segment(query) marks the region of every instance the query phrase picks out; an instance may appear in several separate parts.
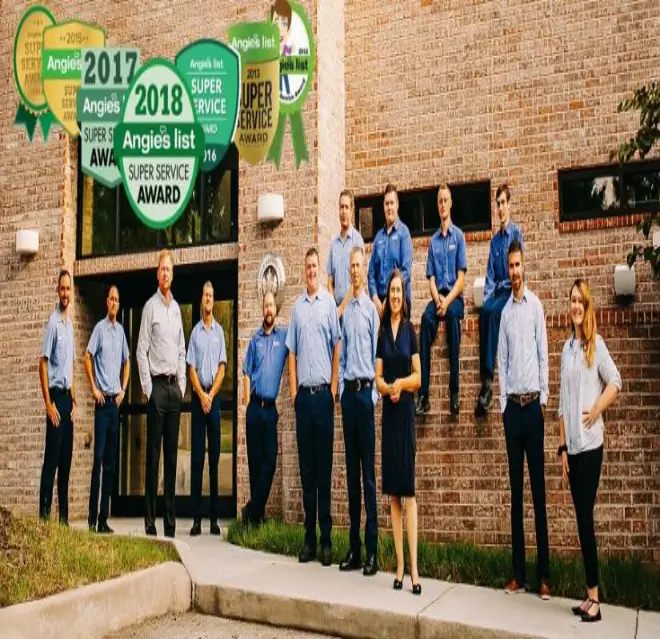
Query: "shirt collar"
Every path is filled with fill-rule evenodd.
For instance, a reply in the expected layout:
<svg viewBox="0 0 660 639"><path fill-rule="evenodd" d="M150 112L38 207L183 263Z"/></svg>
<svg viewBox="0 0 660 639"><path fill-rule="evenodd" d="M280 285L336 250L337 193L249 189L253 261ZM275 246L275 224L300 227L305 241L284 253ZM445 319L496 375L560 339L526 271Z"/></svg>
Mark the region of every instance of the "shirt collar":
<svg viewBox="0 0 660 639"><path fill-rule="evenodd" d="M515 304L519 303L522 304L523 300L526 304L528 300L528 298L527 300L528 289L526 285L525 283L523 286L523 294L521 299L520 302L517 301L512 291L511 295L513 303Z"/></svg>
<svg viewBox="0 0 660 639"><path fill-rule="evenodd" d="M353 239L354 228L352 224L347 231L346 240ZM342 244L342 238L341 229L337 236L336 241L338 241Z"/></svg>
<svg viewBox="0 0 660 639"><path fill-rule="evenodd" d="M210 332L212 332L215 330L217 322L216 321L214 317L212 317L212 320L210 328ZM201 324L201 328L206 331L206 326L203 319L204 318L200 319Z"/></svg>
<svg viewBox="0 0 660 639"><path fill-rule="evenodd" d="M402 225L401 219L398 215L397 218L395 222L392 226L392 232L395 231L400 231L401 223ZM388 230L387 225L385 222L384 229L385 235L388 236Z"/></svg>
<svg viewBox="0 0 660 639"><path fill-rule="evenodd" d="M452 221L451 220L447 231L447 237L454 234L454 226ZM440 237L444 237L442 233L442 227L440 226L437 231L436 234Z"/></svg>
<svg viewBox="0 0 660 639"><path fill-rule="evenodd" d="M362 289L360 295L356 298L352 295L350 299L350 304L354 304L354 303L360 306L361 306L366 302L364 301L369 299L366 294L364 289Z"/></svg>
<svg viewBox="0 0 660 639"><path fill-rule="evenodd" d="M108 315L106 315L105 320L107 326L113 329L115 329L116 328L117 320L115 320L115 323L111 322Z"/></svg>
<svg viewBox="0 0 660 639"><path fill-rule="evenodd" d="M67 313L67 315L66 320L64 317L62 313L61 307L59 303L59 301L56 308L58 322L62 322L63 324L67 324L70 320Z"/></svg>
<svg viewBox="0 0 660 639"><path fill-rule="evenodd" d="M513 230L513 223L511 219L510 218L506 226L503 231L500 227L500 233L509 236L512 234Z"/></svg>

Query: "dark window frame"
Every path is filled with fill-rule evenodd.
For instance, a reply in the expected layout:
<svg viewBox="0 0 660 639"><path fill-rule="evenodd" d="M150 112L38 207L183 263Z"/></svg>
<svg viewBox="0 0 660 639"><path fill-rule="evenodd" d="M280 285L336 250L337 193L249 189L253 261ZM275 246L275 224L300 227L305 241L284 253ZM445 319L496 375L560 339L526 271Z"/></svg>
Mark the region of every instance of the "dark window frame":
<svg viewBox="0 0 660 639"><path fill-rule="evenodd" d="M81 146L79 140L78 145L77 190L77 205L76 256L76 260L96 259L120 255L145 253L160 250L166 248L173 249L232 243L238 241L238 209L239 187L239 158L238 151L235 145L231 145L222 161L214 171L231 171L230 200L230 233L229 238L221 240L207 239L206 225L208 210L208 196L206 184L201 169L198 173L194 187L201 212L200 219L201 241L176 245L176 236L172 234L173 242L165 241L165 231L171 234L173 225L165 229L156 231L156 245L152 247L125 250L121 250L121 223L122 183L115 188L115 251L100 255L96 254L82 255L83 197L83 181L86 176L82 173L81 164Z"/></svg>
<svg viewBox="0 0 660 639"><path fill-rule="evenodd" d="M626 178L640 173L655 172L660 172L660 160L647 160L621 164L613 164L590 166L592 167L558 169L559 223L565 223L603 219L613 219L650 211L658 210L658 203L641 204L634 206L629 206L625 200L622 204L620 200L625 199L626 187ZM565 200L568 183L574 181L591 180L600 178L613 177L619 179L619 206L607 209L598 208L566 213Z"/></svg>
<svg viewBox="0 0 660 639"><path fill-rule="evenodd" d="M428 237L433 235L439 227L439 220L437 216L437 196L439 185L416 189L398 191L399 205L399 210L415 201L418 208L416 214L422 222L422 228L418 228L408 225L412 237ZM462 190L473 190L487 196L488 205L482 214L483 220L476 216L477 220L468 222L453 219L454 223L465 233L486 231L490 232L492 227L491 190L491 180L480 180L479 181L449 184L452 194L452 198ZM383 193L355 197L355 226L362 235L359 211L363 208L371 208L373 212L373 237L363 237L366 243L372 242L376 234L384 224L384 213L383 209L384 197ZM428 201L432 199L433 203L433 225L426 226L425 221L424 200Z"/></svg>

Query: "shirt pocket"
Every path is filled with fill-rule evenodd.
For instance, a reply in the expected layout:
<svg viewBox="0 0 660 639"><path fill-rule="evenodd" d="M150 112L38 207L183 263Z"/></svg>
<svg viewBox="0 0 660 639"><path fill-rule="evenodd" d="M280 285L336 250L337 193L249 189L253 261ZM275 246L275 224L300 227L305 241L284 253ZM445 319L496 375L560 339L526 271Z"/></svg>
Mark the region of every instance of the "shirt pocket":
<svg viewBox="0 0 660 639"><path fill-rule="evenodd" d="M66 331L64 327L58 327L56 333L56 342L54 352L54 363L62 363L65 361L67 353L67 338Z"/></svg>

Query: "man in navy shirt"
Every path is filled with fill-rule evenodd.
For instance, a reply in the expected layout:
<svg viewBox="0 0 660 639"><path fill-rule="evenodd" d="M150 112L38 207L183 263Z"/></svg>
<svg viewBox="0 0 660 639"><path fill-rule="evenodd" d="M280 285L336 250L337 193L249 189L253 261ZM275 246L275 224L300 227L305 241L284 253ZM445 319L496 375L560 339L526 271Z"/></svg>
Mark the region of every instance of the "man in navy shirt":
<svg viewBox="0 0 660 639"><path fill-rule="evenodd" d="M297 299L292 312L286 343L289 353L289 384L296 414L296 432L305 517L305 536L304 547L298 559L303 564L316 558L316 531L317 509L321 536L321 562L325 567L332 564L331 537L332 519L330 514L334 431L334 400L337 391L340 344L339 320L335 300L318 282L319 258L317 248L310 248L305 257L306 290Z"/></svg>
<svg viewBox="0 0 660 639"><path fill-rule="evenodd" d="M94 457L91 477L88 522L89 530L107 534L113 532L107 523L109 512L109 501L114 479L116 454L118 442L119 410L126 393L130 372L129 350L123 327L117 320L119 305L119 292L117 286L110 286L106 301L107 317L97 323L90 338L85 355L85 369L95 403L94 426ZM99 492L101 469L103 469L100 509L99 508Z"/></svg>
<svg viewBox="0 0 660 639"><path fill-rule="evenodd" d="M372 253L369 264L368 275L368 283L369 293L380 318L382 318L383 303L387 290L387 285L391 272L397 268L402 274L405 284L405 288L410 318L411 314L411 274L413 259L413 248L411 236L408 228L400 219L398 215L398 197L396 189L392 184L388 184L385 189L384 202L385 227L379 230L374 239Z"/></svg>
<svg viewBox="0 0 660 639"><path fill-rule="evenodd" d="M287 355L286 338L287 328L274 326L277 313L275 298L272 292L267 292L263 299L263 322L250 341L243 364L244 382L243 401L247 404L246 419L246 440L250 486L250 501L242 507L241 516L244 524L257 524L263 521L276 467L277 451L277 425L279 416L276 405L283 370Z"/></svg>
<svg viewBox="0 0 660 639"><path fill-rule="evenodd" d="M210 502L209 506L210 534L219 536L220 530L217 523L218 471L220 452L220 442L221 410L219 393L225 374L227 359L223 327L213 317L214 293L212 283L208 281L203 285L202 303L202 318L192 330L186 358L192 387L194 392L192 400L191 465L191 493L194 517L190 535L195 536L201 534L202 499L202 483L206 444L208 439Z"/></svg>
<svg viewBox="0 0 660 639"><path fill-rule="evenodd" d="M431 350L440 321L446 322L450 364L450 410L453 416L459 414L459 356L461 332L460 323L464 316L463 292L467 267L466 246L463 232L451 222L451 194L448 185L444 184L439 187L437 199L440 222L440 227L432 237L429 245L426 271L432 299L428 304L422 316L420 340L420 352L422 380L416 411L418 416L427 412L430 408L429 398Z"/></svg>
<svg viewBox="0 0 660 639"><path fill-rule="evenodd" d="M510 243L515 239L523 249L522 229L510 220L510 192L507 184L503 184L496 190L496 205L501 227L491 240L484 293L484 302L480 315L479 327L480 337L480 365L481 387L474 412L477 418L484 417L492 406L493 400L492 384L496 359L501 313L511 293L511 282L508 271L507 253Z"/></svg>
<svg viewBox="0 0 660 639"><path fill-rule="evenodd" d="M46 326L39 365L40 384L47 414L46 427L46 440L40 486L39 514L41 519L46 520L50 518L54 479L57 471L58 478L59 522L68 526L68 485L73 446L73 426L75 419L75 394L73 376L73 363L75 359L75 349L73 327L68 311L71 295L71 277L68 271L64 270L59 273L57 290L59 298L58 306L51 314Z"/></svg>
<svg viewBox="0 0 660 639"><path fill-rule="evenodd" d="M341 571L361 569L361 547L360 538L361 502L360 477L363 476L366 517L365 532L366 560L362 570L365 576L375 575L377 571L377 536L376 485L374 464L375 446L374 406L377 396L375 385L375 362L379 325L378 315L373 303L363 290L364 270L364 252L362 247L354 247L351 252L350 266L352 293L346 304L346 309L343 316L339 373L340 394L345 448L350 524L350 547L348 553L339 566Z"/></svg>

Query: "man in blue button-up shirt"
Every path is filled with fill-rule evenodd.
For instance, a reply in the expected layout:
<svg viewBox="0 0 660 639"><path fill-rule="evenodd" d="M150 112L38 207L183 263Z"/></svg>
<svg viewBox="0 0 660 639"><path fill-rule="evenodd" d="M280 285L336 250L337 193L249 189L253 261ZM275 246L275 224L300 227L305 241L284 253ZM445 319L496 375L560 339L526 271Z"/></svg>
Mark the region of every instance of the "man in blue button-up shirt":
<svg viewBox="0 0 660 639"><path fill-rule="evenodd" d="M76 355L75 350L73 327L68 311L72 292L71 287L71 277L68 271L63 270L59 273L57 290L59 299L58 307L51 313L46 326L39 365L40 384L47 414L46 427L46 440L40 485L39 516L45 520L49 519L52 501L54 479L57 471L58 481L59 519L62 524L68 524L68 485L73 446L73 426L75 419L75 396L73 374L73 364Z"/></svg>
<svg viewBox="0 0 660 639"><path fill-rule="evenodd" d="M106 300L107 316L97 323L90 338L85 355L85 369L95 403L94 424L94 454L91 478L88 520L89 530L107 534L113 532L107 523L109 512L109 501L114 479L116 455L118 442L119 408L124 400L130 373L129 349L123 327L117 320L119 305L119 292L117 286L110 286ZM99 509L99 493L101 469L103 469L100 510Z"/></svg>
<svg viewBox="0 0 660 639"><path fill-rule="evenodd" d="M484 301L479 320L480 344L480 365L481 387L475 409L475 416L479 418L484 416L491 407L493 399L492 384L496 358L501 312L510 296L511 284L508 272L507 253L510 243L515 240L524 248L521 228L510 220L510 192L507 185L503 184L496 190L496 205L501 227L491 240L484 293Z"/></svg>
<svg viewBox="0 0 660 639"><path fill-rule="evenodd" d="M388 184L385 190L384 203L385 227L379 230L374 239L372 253L369 264L368 275L368 286L370 296L377 310L380 319L382 317L383 303L387 290L387 286L390 275L393 270L398 269L404 278L409 314L411 318L411 275L413 259L413 248L411 236L408 228L398 217L398 197L396 189L393 185Z"/></svg>
<svg viewBox="0 0 660 639"><path fill-rule="evenodd" d="M327 266L328 278L328 291L334 296L338 309L339 318L343 316L345 305L341 303L348 300L351 287L350 264L351 249L356 246L364 246L363 238L353 225L354 213L354 199L351 191L345 190L340 193L339 204L340 232L332 241L330 247Z"/></svg>
<svg viewBox="0 0 660 639"><path fill-rule="evenodd" d="M305 543L298 560L303 563L311 561L316 555L316 529L317 507L321 538L321 563L328 567L332 561L331 542L330 537L332 520L330 512L334 430L334 400L337 390L340 343L338 312L334 299L318 282L319 260L318 251L311 247L305 257L306 291L298 298L293 309L286 342L289 353L289 381L296 414L296 431L305 517Z"/></svg>
<svg viewBox="0 0 660 639"><path fill-rule="evenodd" d="M364 493L366 516L365 533L366 561L363 567L363 574L368 577L377 573L377 531L376 488L374 462L375 448L374 406L377 395L375 384L375 362L379 323L378 315L373 303L363 290L364 270L364 252L362 247L354 247L351 252L350 269L352 284L352 294L348 300L343 318L339 369L340 393L345 449L350 525L350 547L347 555L340 564L340 570L361 569L361 549L360 536L361 502L360 475L364 480Z"/></svg>
<svg viewBox="0 0 660 639"><path fill-rule="evenodd" d="M244 524L258 524L264 521L266 506L269 496L276 467L277 451L277 426L279 416L276 405L282 375L287 355L286 338L287 328L274 326L277 315L276 301L272 292L267 292L262 300L263 322L250 341L243 364L244 382L243 402L247 404L246 419L246 440L250 486L250 501L242 507L241 516Z"/></svg>
<svg viewBox="0 0 660 639"><path fill-rule="evenodd" d="M420 351L422 382L415 413L420 416L430 409L429 397L431 349L440 321L446 321L450 366L450 410L453 415L459 414L459 356L461 332L460 323L464 316L463 292L467 268L466 247L463 232L451 222L451 193L448 185L444 184L439 187L437 199L441 226L432 237L429 245L426 271L432 299L428 304L422 316L420 340Z"/></svg>
<svg viewBox="0 0 660 639"><path fill-rule="evenodd" d="M527 459L534 508L537 546L537 576L541 584L540 596L545 599L549 598L549 556L544 469L544 413L548 397L548 351L546 326L541 302L524 284L523 250L515 239L508 248L508 271L513 290L502 312L498 346L498 357L501 411L503 416L511 489L511 513L513 578L505 588L509 594L526 588L525 553L523 522L523 479L525 454Z"/></svg>
<svg viewBox="0 0 660 639"><path fill-rule="evenodd" d="M219 536L220 530L217 522L218 470L220 452L220 440L221 410L219 393L225 374L227 359L223 327L213 317L214 293L212 283L208 280L203 287L201 306L202 310L202 318L192 330L189 343L186 360L193 390L191 423L191 495L193 511L193 525L190 531L191 537L201 534L202 500L201 496L206 444L208 439L210 503L209 507L210 533Z"/></svg>

